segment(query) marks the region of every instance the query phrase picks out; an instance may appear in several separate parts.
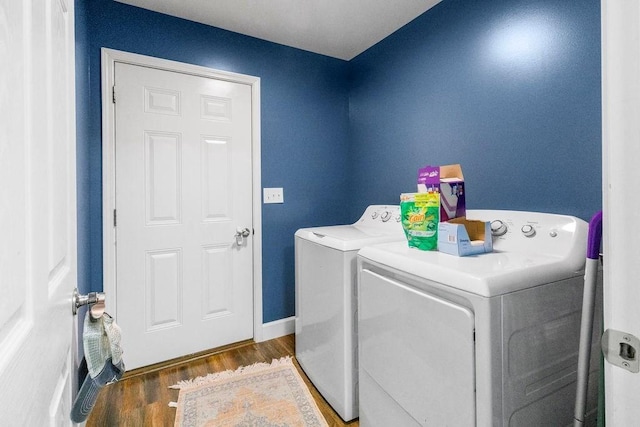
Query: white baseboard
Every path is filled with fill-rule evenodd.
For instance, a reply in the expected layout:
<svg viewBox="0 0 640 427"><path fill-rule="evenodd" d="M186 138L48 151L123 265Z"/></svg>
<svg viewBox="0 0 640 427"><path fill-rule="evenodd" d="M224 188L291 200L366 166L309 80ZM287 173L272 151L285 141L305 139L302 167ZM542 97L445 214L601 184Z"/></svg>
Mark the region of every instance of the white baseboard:
<svg viewBox="0 0 640 427"><path fill-rule="evenodd" d="M295 333L295 315L290 317L262 324L262 336L260 341L266 341L272 339L278 338L287 335Z"/></svg>

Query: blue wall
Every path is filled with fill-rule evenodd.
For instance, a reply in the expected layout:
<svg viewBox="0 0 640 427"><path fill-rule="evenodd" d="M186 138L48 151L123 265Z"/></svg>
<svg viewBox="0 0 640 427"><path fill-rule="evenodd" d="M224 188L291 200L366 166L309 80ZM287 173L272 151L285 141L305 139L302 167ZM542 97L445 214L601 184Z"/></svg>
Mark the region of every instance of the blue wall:
<svg viewBox="0 0 640 427"><path fill-rule="evenodd" d="M78 45L78 233L80 289L102 290L100 46L211 67L260 77L262 90L262 186L285 188L285 204L263 206L263 305L265 322L294 315L293 234L299 227L353 222L369 203L397 203L400 192L414 191L417 169L427 164L461 163L465 174L468 207L549 211L574 215L587 219L601 207L600 13L600 1L516 0L470 1L446 0L348 63L106 0L76 0L84 14Z"/></svg>
<svg viewBox="0 0 640 427"><path fill-rule="evenodd" d="M306 225L322 225L347 222L348 214L343 207L347 190L343 183L347 180L348 134L348 62L322 56L107 0L77 0L87 12L88 46L79 46L78 56L88 68L78 71L78 80L87 79L88 92L78 104L78 147L79 219L80 281L93 290L102 290L102 186L100 72L100 48L105 47L261 77L262 187L284 187L285 204L263 206L263 320L267 322L294 315L294 289L293 236L297 229Z"/></svg>
<svg viewBox="0 0 640 427"><path fill-rule="evenodd" d="M92 288L90 283L91 248L89 238L90 230L89 203L90 198L89 183L89 171L87 167L89 156L88 144L83 143L89 139L89 109L88 48L88 32L86 2L82 0L75 0L75 33L76 55L75 59L76 71L76 128L77 150L76 154L77 168L77 220L78 224L77 235L78 291L83 294L90 292ZM79 327L84 322L79 319Z"/></svg>
<svg viewBox="0 0 640 427"><path fill-rule="evenodd" d="M600 1L516 0L471 1L445 0L437 6L351 61L353 76L350 99L350 134L353 200L350 205L352 220L370 203L397 203L400 192L414 192L418 168L428 164L435 165L461 163L465 177L467 207L543 211L569 214L588 219L601 205Z"/></svg>

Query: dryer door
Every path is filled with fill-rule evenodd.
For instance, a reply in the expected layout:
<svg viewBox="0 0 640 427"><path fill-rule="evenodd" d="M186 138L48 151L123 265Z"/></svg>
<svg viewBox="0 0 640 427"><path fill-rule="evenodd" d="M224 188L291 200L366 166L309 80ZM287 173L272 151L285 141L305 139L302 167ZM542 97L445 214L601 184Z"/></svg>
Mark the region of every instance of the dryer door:
<svg viewBox="0 0 640 427"><path fill-rule="evenodd" d="M468 309L431 295L403 283L364 269L361 273L359 287L359 323L360 421L362 425L375 426L401 425L406 426L475 425L475 379L474 314Z"/></svg>

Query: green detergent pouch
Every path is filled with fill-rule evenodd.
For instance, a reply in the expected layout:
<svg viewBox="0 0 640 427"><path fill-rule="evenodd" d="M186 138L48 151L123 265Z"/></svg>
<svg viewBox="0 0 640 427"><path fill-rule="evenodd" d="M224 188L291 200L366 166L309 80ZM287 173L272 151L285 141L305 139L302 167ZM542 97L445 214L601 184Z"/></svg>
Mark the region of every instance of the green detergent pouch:
<svg viewBox="0 0 640 427"><path fill-rule="evenodd" d="M400 206L401 212L402 224L408 243L409 247L413 247L423 250L437 250L438 230L440 207L440 194L436 192L429 192L425 193L407 193L401 194L401 201Z"/></svg>

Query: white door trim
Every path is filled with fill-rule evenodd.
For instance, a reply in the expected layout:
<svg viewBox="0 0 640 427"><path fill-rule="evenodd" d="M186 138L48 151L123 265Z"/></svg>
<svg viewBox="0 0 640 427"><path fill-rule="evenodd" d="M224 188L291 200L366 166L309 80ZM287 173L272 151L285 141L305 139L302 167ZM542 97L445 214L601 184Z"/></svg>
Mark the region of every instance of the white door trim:
<svg viewBox="0 0 640 427"><path fill-rule="evenodd" d="M118 62L228 81L236 83L251 85L252 117L252 170L253 180L252 197L254 234L253 239L253 317L253 337L256 342L263 341L262 308L262 290L261 189L260 90L260 78L252 76L216 70L209 68L110 49L101 48L102 99L102 145L103 253L103 289L106 294L107 309L116 314L116 272L115 229L113 225L113 213L115 206L115 112L112 100L112 88L114 84L115 63Z"/></svg>
<svg viewBox="0 0 640 427"><path fill-rule="evenodd" d="M637 281L640 270L637 260L640 253L636 237L640 231L637 215L640 199L632 189L640 184L637 162L640 157L640 124L637 117L640 112L640 5L635 1L603 0L601 4L602 64L602 108L603 236L604 268L604 328L620 331L640 338L640 316L637 307L640 302L640 292ZM637 403L637 397L640 392L640 374L630 372L606 361L604 365L606 424L612 426L637 425L640 412Z"/></svg>

